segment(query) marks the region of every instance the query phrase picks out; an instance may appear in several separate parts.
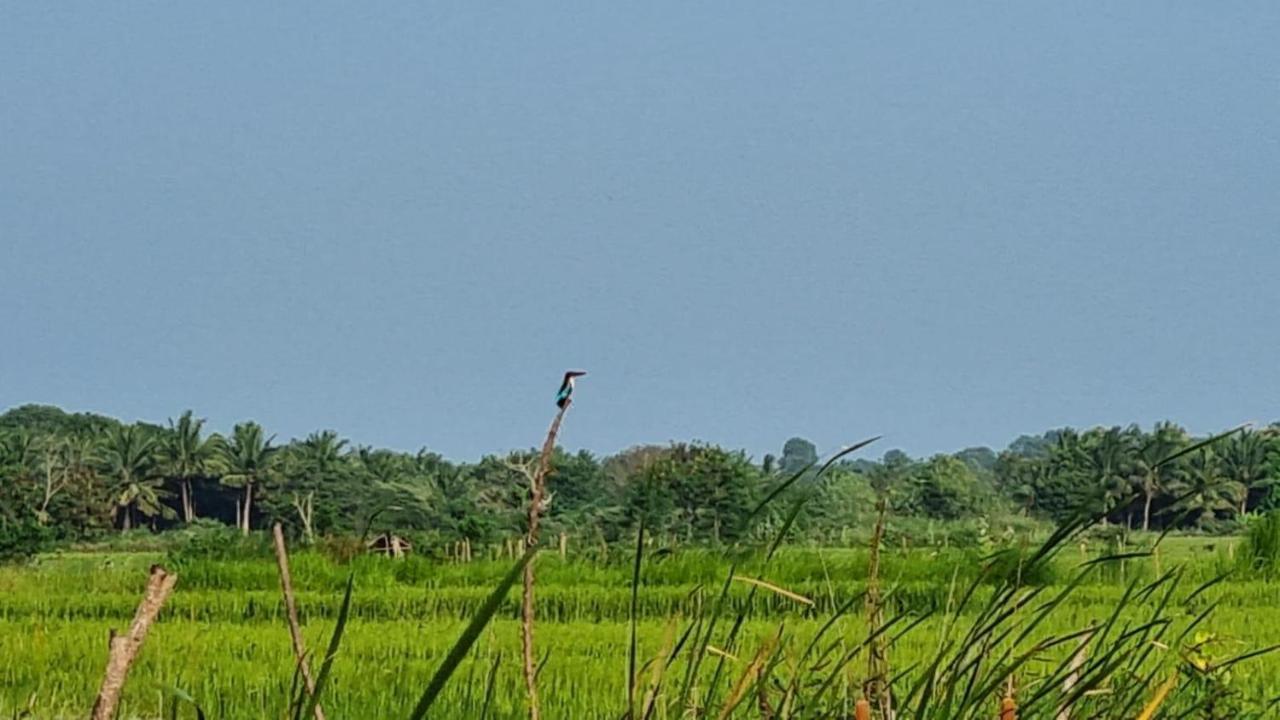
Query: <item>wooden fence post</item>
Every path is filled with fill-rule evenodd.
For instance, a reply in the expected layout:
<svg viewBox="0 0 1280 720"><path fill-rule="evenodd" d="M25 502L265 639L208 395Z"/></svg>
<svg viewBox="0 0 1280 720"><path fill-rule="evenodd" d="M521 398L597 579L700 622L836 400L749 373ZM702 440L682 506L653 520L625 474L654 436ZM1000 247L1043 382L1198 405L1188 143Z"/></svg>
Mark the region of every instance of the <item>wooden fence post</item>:
<svg viewBox="0 0 1280 720"><path fill-rule="evenodd" d="M1070 672L1063 682L1063 693L1065 698L1080 680L1080 670L1086 662L1088 653L1088 646L1094 635L1092 631L1082 637L1075 652L1070 661ZM1071 706L1064 703L1056 715L1056 720L1071 720Z"/></svg>
<svg viewBox="0 0 1280 720"><path fill-rule="evenodd" d="M301 631L288 561L287 549L281 523L277 522L273 526L273 539L289 631L296 661L308 695L315 695L315 682L308 663L304 640ZM317 702L314 708L314 720L326 720L321 705Z"/></svg>
<svg viewBox="0 0 1280 720"><path fill-rule="evenodd" d="M92 710L91 720L113 720L128 672L138 654L150 628L173 589L179 576L169 573L159 565L152 565L144 597L138 607L133 620L127 632L119 636L112 630L109 642L109 658L101 687Z"/></svg>

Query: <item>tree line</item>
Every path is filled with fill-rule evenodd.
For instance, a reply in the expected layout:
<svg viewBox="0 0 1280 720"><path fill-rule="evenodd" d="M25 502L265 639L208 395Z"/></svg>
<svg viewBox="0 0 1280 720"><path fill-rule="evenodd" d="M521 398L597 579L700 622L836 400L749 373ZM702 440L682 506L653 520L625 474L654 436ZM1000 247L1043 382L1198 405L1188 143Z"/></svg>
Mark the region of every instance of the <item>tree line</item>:
<svg viewBox="0 0 1280 720"><path fill-rule="evenodd" d="M133 529L160 531L196 523L233 525L245 533L278 521L301 537L364 532L375 515L380 524L437 541L493 542L521 534L532 450L483 457L475 462L452 462L428 450L410 453L354 445L329 429L282 443L255 422L238 423L225 435L209 431L204 420L188 411L164 424L123 423L107 417L44 406L24 406L0 415L0 538L22 534L76 541ZM917 460L892 449L877 461L861 459L839 462L822 480L796 532L816 541L830 541L851 528L866 527L877 497L887 497L895 514L937 520L1025 517L1059 522L1082 510L1103 511L1109 521L1136 529L1228 530L1246 514L1280 505L1280 426L1245 431L1162 464L1197 440L1181 426L1163 421L1146 431L1136 425L1082 430L1065 428L1018 438L1000 452L983 446ZM696 442L637 446L607 457L556 448L544 515L550 532L565 530L607 543L626 538L642 519L651 532L690 542L727 542L742 538L751 508L775 483L810 466L819 457L812 442L793 437L775 454L756 461L744 452Z"/></svg>

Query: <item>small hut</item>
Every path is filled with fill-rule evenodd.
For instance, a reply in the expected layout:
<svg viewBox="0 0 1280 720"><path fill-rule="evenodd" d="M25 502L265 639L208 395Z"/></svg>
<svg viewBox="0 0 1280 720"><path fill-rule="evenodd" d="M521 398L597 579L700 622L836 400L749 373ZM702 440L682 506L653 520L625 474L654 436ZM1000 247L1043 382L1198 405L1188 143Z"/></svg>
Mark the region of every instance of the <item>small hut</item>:
<svg viewBox="0 0 1280 720"><path fill-rule="evenodd" d="M369 553L383 555L394 558L400 558L412 552L412 544L404 538L389 532L374 537L367 541L366 546Z"/></svg>

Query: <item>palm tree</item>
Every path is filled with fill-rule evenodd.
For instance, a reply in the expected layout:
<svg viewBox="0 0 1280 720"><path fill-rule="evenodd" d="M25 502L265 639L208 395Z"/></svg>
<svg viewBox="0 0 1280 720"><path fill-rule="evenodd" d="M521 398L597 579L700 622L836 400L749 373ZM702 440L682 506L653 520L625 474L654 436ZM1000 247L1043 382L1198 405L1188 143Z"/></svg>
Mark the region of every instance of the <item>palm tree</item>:
<svg viewBox="0 0 1280 720"><path fill-rule="evenodd" d="M38 474L39 459L38 455L39 443L33 435L24 429L18 429L5 432L0 430L0 528L8 521L16 521L19 516L19 510L25 508L26 502L21 489Z"/></svg>
<svg viewBox="0 0 1280 720"><path fill-rule="evenodd" d="M263 428L253 421L235 425L230 440L217 444L223 471L223 482L231 486L244 488L244 501L237 520L242 532L247 535L250 527L252 504L255 488L266 479L272 467L272 460L279 448L271 445L274 436L265 438Z"/></svg>
<svg viewBox="0 0 1280 720"><path fill-rule="evenodd" d="M1218 451L1223 477L1232 483L1231 488L1234 493L1239 515L1247 513L1250 491L1264 488L1269 482L1267 463L1267 442L1262 433L1245 430L1228 439Z"/></svg>
<svg viewBox="0 0 1280 720"><path fill-rule="evenodd" d="M115 428L108 432L101 448L101 459L103 471L112 481L111 489L122 533L133 527L133 515L136 511L146 517L172 516L172 510L163 504L163 499L166 494L155 475L156 436L140 427L132 425Z"/></svg>
<svg viewBox="0 0 1280 720"><path fill-rule="evenodd" d="M0 466L6 465L18 468L29 469L36 458L39 443L36 437L30 432L24 429L18 429L0 435Z"/></svg>
<svg viewBox="0 0 1280 720"><path fill-rule="evenodd" d="M1233 494L1229 486L1223 482L1219 458L1206 448L1190 455L1186 465L1186 472L1179 488L1181 504L1187 511L1196 526L1203 524L1205 517L1212 517L1217 511L1233 509Z"/></svg>
<svg viewBox="0 0 1280 720"><path fill-rule="evenodd" d="M201 438L205 419L195 419L191 410L186 410L176 423L169 419L169 432L165 437L161 452L166 473L178 482L180 488L183 522L190 523L197 517L191 480L207 474L218 447L217 437Z"/></svg>
<svg viewBox="0 0 1280 720"><path fill-rule="evenodd" d="M1043 470L1030 476L1037 484L1035 491L1035 502L1038 507L1058 519L1064 519L1082 510L1094 511L1100 496L1094 485L1090 465L1087 438L1071 428L1063 428L1055 432L1045 449L1043 458L1024 456L1026 461L1042 465Z"/></svg>
<svg viewBox="0 0 1280 720"><path fill-rule="evenodd" d="M1137 456L1138 469L1141 475L1141 488L1143 496L1143 508L1142 531L1150 530L1150 517L1153 498L1177 481L1180 470L1178 463L1163 462L1184 446L1187 440L1185 430L1170 422L1156 423L1151 434L1144 438Z"/></svg>
<svg viewBox="0 0 1280 720"><path fill-rule="evenodd" d="M1044 484L1049 473L1046 464L1039 462L1028 462L1024 470L1012 478L1006 489L1010 497L1021 509L1022 514L1029 517L1036 503L1038 488Z"/></svg>
<svg viewBox="0 0 1280 720"><path fill-rule="evenodd" d="M41 508L42 514L48 514L51 509L50 504L56 494L63 495L63 517L58 521L63 524L79 524L82 529L91 524L102 504L103 479L99 474L101 463L100 441L94 433L80 433L66 436L59 442L57 461L59 465L58 472L58 482L61 486L61 492L46 485L45 501Z"/></svg>
<svg viewBox="0 0 1280 720"><path fill-rule="evenodd" d="M1279 499L1275 487L1280 481L1280 422L1275 422L1260 431L1265 443L1267 460L1266 467L1267 478L1265 482L1266 492L1260 502L1261 506L1268 511L1280 507Z"/></svg>
<svg viewBox="0 0 1280 720"><path fill-rule="evenodd" d="M1114 503L1128 496L1134 483L1134 459L1133 434L1116 427L1105 430L1092 431L1084 438L1086 442L1084 460L1094 486L1094 499L1106 513L1121 509Z"/></svg>
<svg viewBox="0 0 1280 720"><path fill-rule="evenodd" d="M358 466L372 481L386 485L394 484L403 474L403 466L411 462L408 458L386 450L376 450L368 446L359 446L355 452L355 458L358 462Z"/></svg>
<svg viewBox="0 0 1280 720"><path fill-rule="evenodd" d="M348 440L339 438L337 434L331 430L311 433L303 442L300 449L303 466L311 473L318 477L326 475L338 467L343 461L343 451L348 444Z"/></svg>
<svg viewBox="0 0 1280 720"><path fill-rule="evenodd" d="M352 463L350 454L343 454L349 441L339 437L333 430L312 433L300 443L291 443L284 474L286 483L293 495L293 506L298 515L306 542L311 543L314 533L316 495L321 494L322 518L332 522L335 506L340 505L341 491L335 499L335 490L352 486L351 473L359 467Z"/></svg>

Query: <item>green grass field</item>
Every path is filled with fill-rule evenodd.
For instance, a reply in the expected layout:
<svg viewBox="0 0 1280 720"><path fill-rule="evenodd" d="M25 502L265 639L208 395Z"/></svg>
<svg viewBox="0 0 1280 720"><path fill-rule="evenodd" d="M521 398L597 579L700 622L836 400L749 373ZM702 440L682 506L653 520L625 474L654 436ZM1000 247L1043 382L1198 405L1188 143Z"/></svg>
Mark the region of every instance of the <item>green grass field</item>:
<svg viewBox="0 0 1280 720"><path fill-rule="evenodd" d="M362 557L343 565L316 553L300 552L292 560L308 647L317 652L329 639L348 572L356 576L350 618L323 702L330 718L406 718L435 668L488 592L512 563L505 559L461 564ZM286 718L294 666L274 566L270 558L179 562L179 585L130 675L122 718L168 718L173 697L167 688L179 688L193 696L212 719ZM45 556L30 566L0 568L0 718L17 717L28 708L35 718L84 717L97 688L105 661L108 630L128 625L151 563L165 560L159 553L68 553ZM626 710L632 569L624 556L609 564L548 553L538 559L539 652L546 655L539 678L544 716L550 718L619 718ZM759 575L813 601L813 606L734 582L727 597L731 611L745 613L739 639L694 679L695 696L715 684L706 677L722 662L730 686L759 648L780 632L779 675L800 664L800 650L865 583L867 552L859 549L784 548ZM1181 568L1180 599L1230 566L1235 539L1166 538L1159 555L1100 565L1035 631L1035 636L1063 634L1106 622L1117 605L1137 624L1150 602L1122 602L1126 586L1140 586L1172 568ZM978 553L959 550L887 550L883 577L893 611L929 615L892 645L890 662L905 676L937 655L958 594L979 571ZM672 646L724 583L729 563L721 552L690 550L648 557L637 596L640 662L669 654ZM488 717L525 717L516 590L449 684L431 717L478 717L486 703L487 675L495 667ZM1280 642L1280 584L1230 578L1170 614L1176 626L1216 603L1211 616L1196 633L1211 661ZM1230 668L1229 687L1255 703L1280 694L1280 655L1266 655ZM1031 692L1073 646L1060 645L1033 658L1014 675L1019 694ZM1081 562L1098 556L1100 549L1069 547L1055 560L1044 597L1063 587ZM824 636L844 649L867 636L860 605L837 617ZM854 661L835 678L832 703L848 707L859 691L866 664ZM681 662L650 665L640 673L642 691L661 671L678 678L687 666ZM1151 667L1177 665L1178 646L1152 643ZM998 696L976 698L980 717L993 716ZM734 717L760 716L760 707L745 702ZM1094 698L1116 689L1102 682Z"/></svg>

